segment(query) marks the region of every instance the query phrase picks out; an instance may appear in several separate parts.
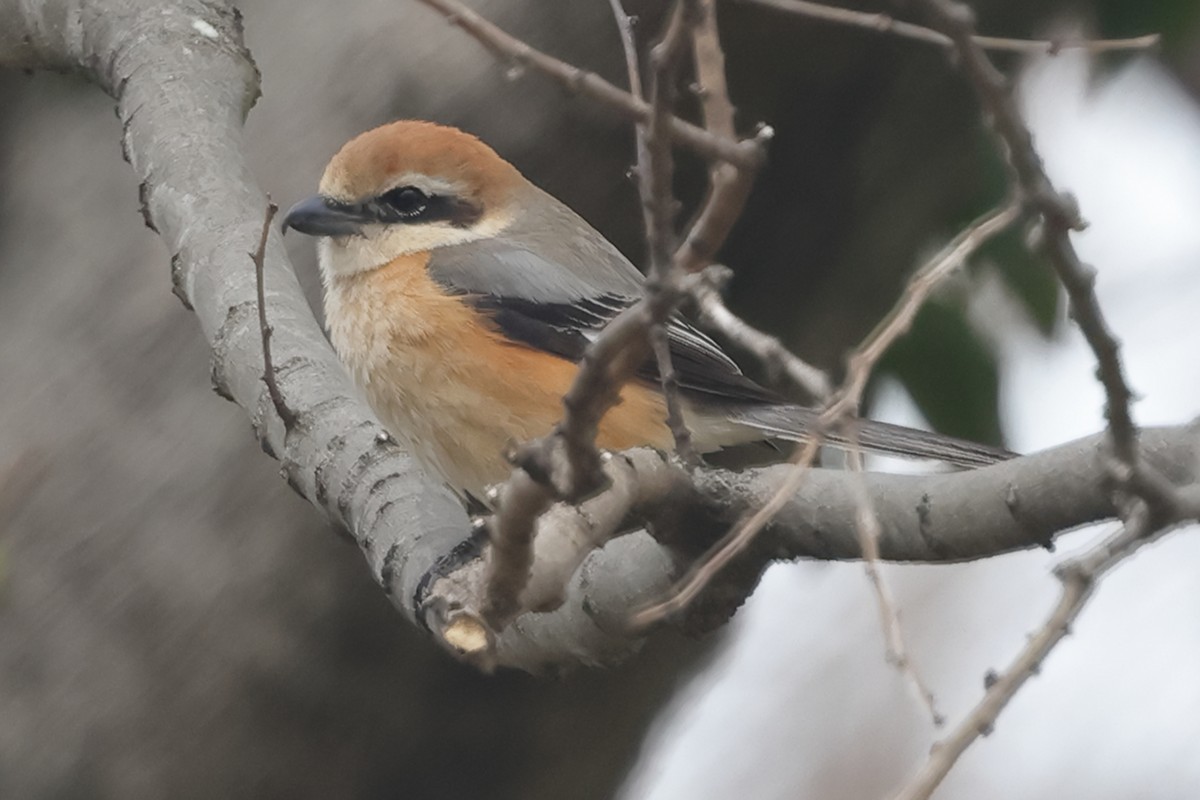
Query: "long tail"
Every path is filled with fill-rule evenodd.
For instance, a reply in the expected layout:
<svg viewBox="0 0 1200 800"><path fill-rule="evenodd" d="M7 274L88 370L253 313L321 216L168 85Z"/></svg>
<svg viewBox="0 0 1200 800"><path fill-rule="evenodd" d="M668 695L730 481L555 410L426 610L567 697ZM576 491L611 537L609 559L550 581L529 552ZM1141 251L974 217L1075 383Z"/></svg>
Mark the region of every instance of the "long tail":
<svg viewBox="0 0 1200 800"><path fill-rule="evenodd" d="M858 421L858 439L860 447L875 452L911 458L935 459L962 467L980 467L1013 458L1018 454L1006 450L930 432L865 419ZM803 441L809 437L819 415L812 409L795 405L745 406L728 415L731 420L759 431L768 437L794 441ZM840 432L832 432L826 435L826 441L835 446L846 447L850 444L848 437Z"/></svg>

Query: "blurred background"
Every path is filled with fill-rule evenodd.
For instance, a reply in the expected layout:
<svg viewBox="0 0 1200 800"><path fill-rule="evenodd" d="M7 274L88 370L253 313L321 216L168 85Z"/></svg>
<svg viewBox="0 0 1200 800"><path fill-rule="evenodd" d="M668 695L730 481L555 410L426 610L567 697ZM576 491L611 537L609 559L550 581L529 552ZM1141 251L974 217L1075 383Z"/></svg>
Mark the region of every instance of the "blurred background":
<svg viewBox="0 0 1200 800"><path fill-rule="evenodd" d="M859 565L800 564L776 567L731 626L699 643L663 633L623 667L543 679L508 673L485 678L453 662L394 612L351 547L277 477L277 464L260 453L242 411L210 392L206 349L195 322L171 294L166 248L142 224L110 100L76 77L0 73L0 597L0 797L578 798L883 797L920 761L936 734L901 678L887 667L873 598ZM893 302L907 273L963 225L1003 196L1003 170L968 89L936 48L724 2L720 7L732 91L744 129L764 120L777 130L770 163L723 257L735 270L732 306L835 374L845 353ZM1021 79L1021 97L1053 177L1078 196L1091 228L1077 239L1082 254L1100 269L1100 295L1124 344L1142 423L1182 423L1200 411L1194 316L1200 304L1200 10L1192 0L977 0L982 32L1022 37L1067 31L1112 37L1162 31L1159 53L1001 62ZM353 134L396 117L433 118L480 134L535 181L577 209L637 261L642 249L629 126L536 76L507 72L475 43L412 0L366 0L334 5L248 0L241 8L265 93L249 117L246 142L262 184L284 206L311 192L328 157ZM943 788L942 797L1200 797L1200 599L1198 538L1183 533L1156 545L1111 576L1075 631ZM1046 266L1023 251L1019 230L998 241L922 315L873 385L873 414L1030 450L1100 430L1102 396ZM952 721L978 697L985 669L1004 665L1044 615L1058 588L1047 570L1060 554L1026 553L971 566L889 568L915 659ZM620 47L607 2L493 0L472 5L526 42L625 85ZM319 314L319 289L310 241L297 238L290 252ZM682 155L678 189L690 209L703 185L703 166ZM642 38L655 31L665 4L630 0ZM1063 551L1084 547L1094 533L1065 538Z"/></svg>

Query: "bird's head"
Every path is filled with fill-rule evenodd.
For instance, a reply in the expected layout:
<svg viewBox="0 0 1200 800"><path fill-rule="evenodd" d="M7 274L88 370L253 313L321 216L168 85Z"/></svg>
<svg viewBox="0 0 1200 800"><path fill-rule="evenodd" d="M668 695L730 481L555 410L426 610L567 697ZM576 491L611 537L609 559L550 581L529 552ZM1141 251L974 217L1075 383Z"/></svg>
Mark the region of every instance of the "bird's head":
<svg viewBox="0 0 1200 800"><path fill-rule="evenodd" d="M319 194L297 203L286 214L282 227L322 238L321 261L326 280L377 268L402 256L494 236L519 212L523 190L530 185L520 173L479 139L457 129L426 122L405 120L375 128L351 140L331 159L320 182Z"/></svg>

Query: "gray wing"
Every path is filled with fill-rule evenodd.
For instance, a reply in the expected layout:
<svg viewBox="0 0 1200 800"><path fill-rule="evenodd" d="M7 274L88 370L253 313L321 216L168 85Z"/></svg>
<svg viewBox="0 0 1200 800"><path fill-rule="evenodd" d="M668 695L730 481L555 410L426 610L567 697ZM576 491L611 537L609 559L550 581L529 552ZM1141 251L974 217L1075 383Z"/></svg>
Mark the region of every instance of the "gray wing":
<svg viewBox="0 0 1200 800"><path fill-rule="evenodd" d="M614 246L562 203L538 191L521 221L496 237L433 250L427 268L432 279L487 315L491 322L510 339L569 360L578 361L592 340L613 318L643 295L643 276ZM746 378L732 359L714 341L677 316L667 322L668 339L682 388L702 396L745 402L772 402L780 398ZM657 383L657 368L651 360L639 373L645 379Z"/></svg>
<svg viewBox="0 0 1200 800"><path fill-rule="evenodd" d="M535 189L525 213L519 221L494 238L436 249L427 264L430 276L445 287L464 294L484 294L522 299L538 303L570 303L605 295L641 297L643 276L616 248L569 208L543 192Z"/></svg>

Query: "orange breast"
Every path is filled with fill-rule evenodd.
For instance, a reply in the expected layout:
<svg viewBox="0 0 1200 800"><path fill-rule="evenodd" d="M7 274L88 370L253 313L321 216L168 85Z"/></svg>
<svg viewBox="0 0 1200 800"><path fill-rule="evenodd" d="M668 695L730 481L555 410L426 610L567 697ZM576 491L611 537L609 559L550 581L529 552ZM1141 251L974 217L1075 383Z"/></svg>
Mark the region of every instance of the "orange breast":
<svg viewBox="0 0 1200 800"><path fill-rule="evenodd" d="M405 256L373 271L335 280L327 292L327 317L333 343L380 420L423 461L456 488L481 496L485 486L503 479L511 469L503 454L511 446L547 433L562 416L562 400L578 369L574 363L511 341L459 297L448 296L425 272L426 255ZM622 402L609 411L599 427L597 444L604 449L622 449L640 445L667 446L670 441L661 394L645 385L630 384L622 391Z"/></svg>

